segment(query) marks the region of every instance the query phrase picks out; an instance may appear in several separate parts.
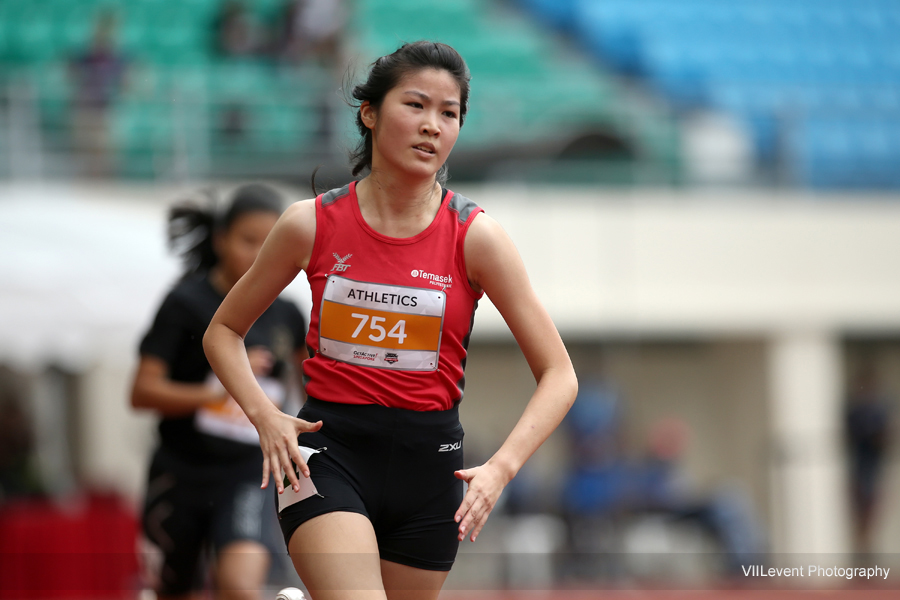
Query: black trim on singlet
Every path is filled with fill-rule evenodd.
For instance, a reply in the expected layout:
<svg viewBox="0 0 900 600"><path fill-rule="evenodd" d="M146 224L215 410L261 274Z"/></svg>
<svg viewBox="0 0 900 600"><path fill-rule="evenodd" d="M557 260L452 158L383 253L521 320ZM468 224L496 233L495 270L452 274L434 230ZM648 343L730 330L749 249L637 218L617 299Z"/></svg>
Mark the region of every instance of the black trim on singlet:
<svg viewBox="0 0 900 600"><path fill-rule="evenodd" d="M479 208L477 204L470 199L458 193L454 193L448 204L448 208L458 214L457 218L460 225L464 225L468 220L473 212ZM461 402L464 396L465 383L466 379L465 374L468 346L474 326L475 315L478 305L478 300L476 299L473 305L469 328L467 333L463 339L462 344L465 355L461 360L462 374L461 378L455 383L460 393L459 397L456 401L457 404Z"/></svg>
<svg viewBox="0 0 900 600"><path fill-rule="evenodd" d="M448 204L449 209L457 213L460 224L466 223L473 211L477 210L479 208L476 203L464 196L458 193L454 193L453 196Z"/></svg>
<svg viewBox="0 0 900 600"><path fill-rule="evenodd" d="M463 339L462 344L465 354L461 360L462 374L461 378L455 383L460 393L459 397L454 404L457 405L463 400L466 379L465 370L467 361L468 347L473 329L474 329L475 315L478 305L478 300L475 300L473 305L469 328L467 333Z"/></svg>
<svg viewBox="0 0 900 600"><path fill-rule="evenodd" d="M340 198L345 196L349 194L350 183L341 188L331 190L327 192L322 195L322 206L326 206L331 204L335 202Z"/></svg>

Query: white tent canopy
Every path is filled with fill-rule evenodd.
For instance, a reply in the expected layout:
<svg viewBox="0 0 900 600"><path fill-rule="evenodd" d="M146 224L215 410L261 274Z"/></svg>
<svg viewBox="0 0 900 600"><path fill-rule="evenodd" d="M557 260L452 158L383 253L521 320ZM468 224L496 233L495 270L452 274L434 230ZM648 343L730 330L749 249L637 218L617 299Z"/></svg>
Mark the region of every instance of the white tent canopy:
<svg viewBox="0 0 900 600"><path fill-rule="evenodd" d="M183 197L191 188L131 187L120 189L111 187L25 185L0 188L0 253L6 258L0 262L0 361L22 368L34 368L51 363L78 369L99 360L134 361L141 333L145 330L165 293L178 278L180 266L176 257L167 254L165 239L165 213L170 202ZM303 274L286 292L308 310L308 291Z"/></svg>

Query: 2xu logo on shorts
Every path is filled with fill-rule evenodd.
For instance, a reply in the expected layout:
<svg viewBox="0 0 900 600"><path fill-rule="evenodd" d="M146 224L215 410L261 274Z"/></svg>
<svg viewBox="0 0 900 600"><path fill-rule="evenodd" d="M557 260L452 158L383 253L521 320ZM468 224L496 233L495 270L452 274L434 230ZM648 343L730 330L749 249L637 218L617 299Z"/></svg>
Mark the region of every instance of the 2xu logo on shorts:
<svg viewBox="0 0 900 600"><path fill-rule="evenodd" d="M439 448L438 452L447 452L451 451L460 450L462 442L460 441L455 443L449 444L441 444Z"/></svg>

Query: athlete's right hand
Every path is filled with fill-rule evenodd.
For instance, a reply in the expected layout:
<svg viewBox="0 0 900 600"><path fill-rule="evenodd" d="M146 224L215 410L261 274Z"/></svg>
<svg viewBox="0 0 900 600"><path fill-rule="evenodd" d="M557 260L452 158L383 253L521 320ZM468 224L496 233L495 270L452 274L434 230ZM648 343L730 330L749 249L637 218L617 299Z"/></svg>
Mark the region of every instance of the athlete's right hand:
<svg viewBox="0 0 900 600"><path fill-rule="evenodd" d="M286 476L294 491L299 491L299 479L293 465L297 467L304 477L309 477L309 470L300 453L297 438L300 433L318 431L323 425L321 420L314 423L290 416L276 409L267 413L256 425L264 458L263 467L262 490L268 487L270 473L273 477L279 495L284 492L284 477Z"/></svg>

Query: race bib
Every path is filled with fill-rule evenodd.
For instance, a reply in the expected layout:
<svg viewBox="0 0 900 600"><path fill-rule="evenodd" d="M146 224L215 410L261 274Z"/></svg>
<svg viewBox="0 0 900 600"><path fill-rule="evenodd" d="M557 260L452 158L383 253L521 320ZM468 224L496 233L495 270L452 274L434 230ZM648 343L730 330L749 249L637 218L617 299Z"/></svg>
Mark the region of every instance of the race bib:
<svg viewBox="0 0 900 600"><path fill-rule="evenodd" d="M433 371L437 369L446 297L443 291L356 281L334 275L327 279L322 300L319 325L319 352L332 359L356 365L410 371Z"/></svg>
<svg viewBox="0 0 900 600"><path fill-rule="evenodd" d="M258 433L241 408L233 398L229 396L224 400L216 404L203 406L196 411L194 423L197 430L210 435L248 444L259 444ZM280 407L285 399L285 390L283 385L279 380L269 377L258 377L257 380L267 397ZM212 372L207 379L207 385L221 389L225 389Z"/></svg>
<svg viewBox="0 0 900 600"><path fill-rule="evenodd" d="M283 481L284 489L283 493L278 495L278 509L279 515L285 508L314 495L319 495L318 491L311 478L307 478L300 474L298 468L294 466L295 473L297 474L300 489L299 492L294 492L286 475ZM312 456L327 449L326 448L314 449L300 446L299 449L302 459L308 464Z"/></svg>

